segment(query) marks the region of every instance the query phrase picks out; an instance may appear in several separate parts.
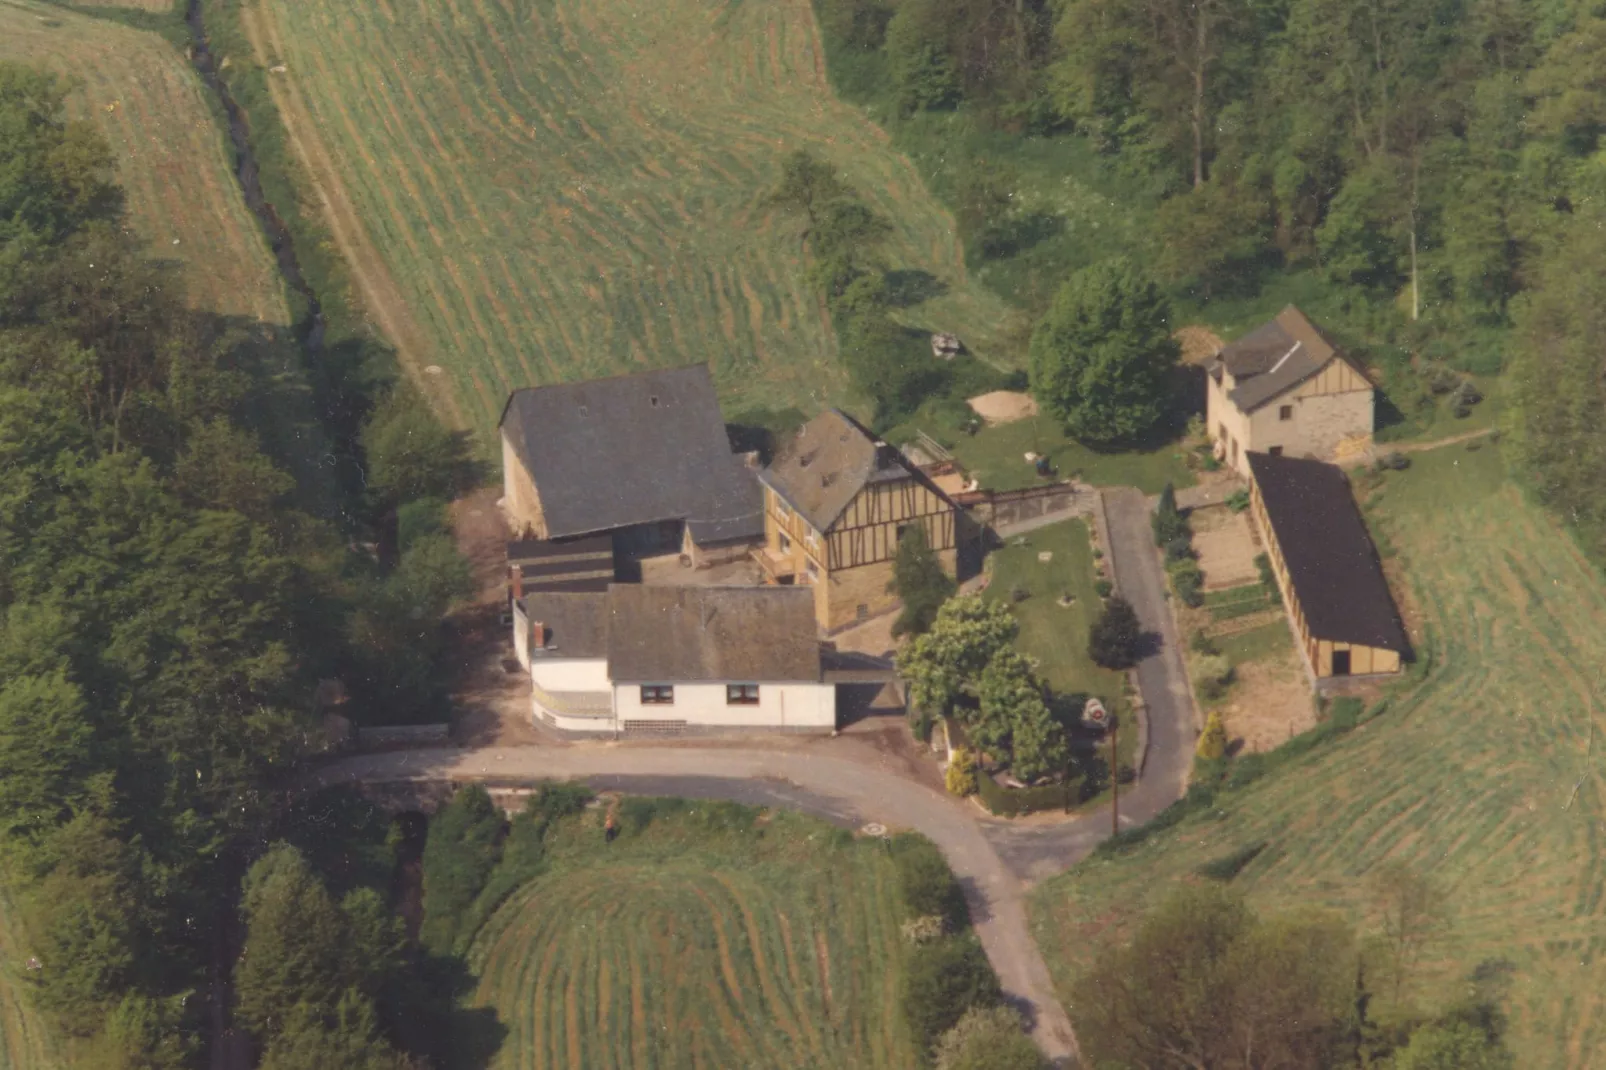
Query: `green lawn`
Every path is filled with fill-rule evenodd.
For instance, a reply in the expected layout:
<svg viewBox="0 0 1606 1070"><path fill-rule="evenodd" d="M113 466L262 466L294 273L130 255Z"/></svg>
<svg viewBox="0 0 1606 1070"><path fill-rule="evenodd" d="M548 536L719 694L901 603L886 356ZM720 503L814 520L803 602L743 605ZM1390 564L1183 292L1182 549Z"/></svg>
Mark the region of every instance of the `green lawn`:
<svg viewBox="0 0 1606 1070"><path fill-rule="evenodd" d="M1096 667L1087 654L1089 630L1102 605L1094 587L1096 581L1088 526L1081 520L1070 520L1023 535L992 555L992 576L986 596L1010 604L1020 625L1019 649L1039 660L1041 676L1057 694L1096 694L1108 702L1121 696L1123 674ZM1031 594L1022 602L1012 602L1011 593L1019 587ZM1066 591L1074 596L1074 603L1064 608L1056 600ZM1045 552L1053 554L1048 562L1040 562L1037 555Z"/></svg>
<svg viewBox="0 0 1606 1070"><path fill-rule="evenodd" d="M1096 858L1034 890L1033 924L1063 992L1101 944L1120 938L1147 903L1206 862L1261 840L1269 845L1234 881L1259 907L1333 907L1373 936L1381 926L1366 878L1383 862L1399 862L1435 879L1445 892L1448 929L1428 946L1407 998L1428 1011L1459 997L1459 982L1484 963L1501 963L1511 971L1507 1011L1517 1066L1545 1070L1606 1066L1606 837L1606 785L1599 776L1606 655L1606 583L1560 527L1508 479L1500 449L1487 445L1476 451L1455 447L1418 455L1409 471L1388 474L1367 508L1385 543L1394 547L1424 621L1426 678L1413 688L1410 679L1380 717L1305 754L1116 858Z"/></svg>
<svg viewBox="0 0 1606 1070"><path fill-rule="evenodd" d="M1042 482L1024 456L1028 451L1048 456L1062 479L1076 477L1098 486L1133 486L1149 494L1158 493L1168 481L1178 488L1190 486L1196 481L1185 463L1185 450L1176 441L1145 451L1098 453L1067 437L1056 421L1046 415L981 430L972 436L961 433L938 434L927 428L940 441L946 441L963 467L986 488L1010 491Z"/></svg>
<svg viewBox="0 0 1606 1070"><path fill-rule="evenodd" d="M621 836L604 846L601 811L590 811L555 828L545 872L512 896L478 935L469 957L479 981L474 1003L492 1008L509 1031L492 1065L496 1070L733 1067L780 1070L806 1066L914 1070L919 1061L897 1003L904 952L895 868L881 840L856 840L843 831L787 811L763 812L731 804L674 800L628 800L621 813ZM636 806L652 806L658 814L642 829L632 815Z"/></svg>
<svg viewBox="0 0 1606 1070"><path fill-rule="evenodd" d="M1269 658L1293 649L1293 639L1285 620L1280 618L1266 624L1217 639L1216 644L1233 665Z"/></svg>

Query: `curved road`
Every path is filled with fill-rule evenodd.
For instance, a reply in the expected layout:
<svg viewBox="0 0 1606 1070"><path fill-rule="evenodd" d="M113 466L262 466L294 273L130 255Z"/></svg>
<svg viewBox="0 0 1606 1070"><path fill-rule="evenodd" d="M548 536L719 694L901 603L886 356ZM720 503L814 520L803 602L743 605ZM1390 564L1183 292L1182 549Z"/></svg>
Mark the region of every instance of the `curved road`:
<svg viewBox="0 0 1606 1070"><path fill-rule="evenodd" d="M472 780L518 784L543 779L581 779L602 790L729 799L755 805L788 806L852 828L871 821L918 830L939 845L963 886L974 926L1011 1002L1023 1013L1035 1042L1056 1062L1067 1066L1076 1059L1076 1039L1027 922L1024 883L1069 869L1109 833L1108 810L1054 823L999 821L982 817L971 805L885 770L846 759L803 751L596 744L557 748L535 746L413 750L354 756L327 767L317 776L320 783ZM1123 825L1138 824L1154 816L1182 795L1196 737L1196 717L1171 614L1165 602L1165 580L1149 532L1149 505L1138 491L1117 490L1105 498L1115 567L1122 594L1133 603L1146 630L1160 639L1137 669L1148 711L1150 746L1140 781L1122 797Z"/></svg>

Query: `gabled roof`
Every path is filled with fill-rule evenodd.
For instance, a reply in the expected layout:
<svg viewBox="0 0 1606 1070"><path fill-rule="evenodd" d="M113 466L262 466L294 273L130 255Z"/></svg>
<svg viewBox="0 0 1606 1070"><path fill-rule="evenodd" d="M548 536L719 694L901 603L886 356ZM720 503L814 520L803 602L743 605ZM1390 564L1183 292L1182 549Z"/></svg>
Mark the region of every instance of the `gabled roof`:
<svg viewBox="0 0 1606 1070"><path fill-rule="evenodd" d="M498 427L536 485L551 538L600 532L646 523L683 519L719 532L722 537L754 537L762 533L762 495L753 473L732 453L708 367L700 364L578 383L521 389L510 395Z"/></svg>
<svg viewBox="0 0 1606 1070"><path fill-rule="evenodd" d="M544 591L527 595L520 604L528 622L542 624L545 632L544 652L547 657L576 658L601 658L607 653L607 592L563 593Z"/></svg>
<svg viewBox="0 0 1606 1070"><path fill-rule="evenodd" d="M708 681L753 682L820 682L821 656L816 630L813 589L806 587L684 587L613 585L608 592L608 675L615 682L670 683Z"/></svg>
<svg viewBox="0 0 1606 1070"><path fill-rule="evenodd" d="M1410 648L1373 544L1342 469L1326 463L1250 452L1247 460L1310 633L1317 638L1409 653Z"/></svg>
<svg viewBox="0 0 1606 1070"><path fill-rule="evenodd" d="M758 477L821 533L829 530L860 491L871 483L912 478L930 484L897 449L879 441L871 432L837 409L828 409L802 427Z"/></svg>
<svg viewBox="0 0 1606 1070"><path fill-rule="evenodd" d="M1228 396L1234 405L1244 412L1253 411L1318 373L1334 359L1341 359L1354 366L1329 338L1294 306L1289 304L1277 317L1224 347L1217 358L1238 383Z"/></svg>

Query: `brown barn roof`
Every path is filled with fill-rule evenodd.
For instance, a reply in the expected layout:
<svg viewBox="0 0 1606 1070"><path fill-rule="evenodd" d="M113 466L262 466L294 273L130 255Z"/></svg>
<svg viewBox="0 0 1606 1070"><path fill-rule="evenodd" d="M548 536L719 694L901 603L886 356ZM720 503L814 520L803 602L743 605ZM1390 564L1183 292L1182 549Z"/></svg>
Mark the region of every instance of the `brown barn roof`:
<svg viewBox="0 0 1606 1070"><path fill-rule="evenodd" d="M700 681L817 682L821 680L821 657L814 613L814 593L809 587L674 587L615 585L608 592L608 641L609 677L615 681L672 683Z"/></svg>
<svg viewBox="0 0 1606 1070"><path fill-rule="evenodd" d="M759 478L820 532L828 531L862 489L873 482L913 478L928 482L897 449L879 441L871 432L837 409L829 409L809 422L781 449Z"/></svg>
<svg viewBox="0 0 1606 1070"><path fill-rule="evenodd" d="M1342 469L1327 463L1249 452L1248 461L1298 601L1313 637L1409 653L1409 646L1373 544Z"/></svg>
<svg viewBox="0 0 1606 1070"><path fill-rule="evenodd" d="M753 474L731 450L712 379L706 366L698 364L611 378L517 390L508 399L498 427L537 487L549 533L555 539L662 521L688 521L703 542L762 534L762 496Z"/></svg>
<svg viewBox="0 0 1606 1070"><path fill-rule="evenodd" d="M1348 360L1330 339L1295 306L1289 304L1277 317L1224 347L1217 356L1238 383L1228 397L1243 412L1253 411L1313 376L1334 359Z"/></svg>

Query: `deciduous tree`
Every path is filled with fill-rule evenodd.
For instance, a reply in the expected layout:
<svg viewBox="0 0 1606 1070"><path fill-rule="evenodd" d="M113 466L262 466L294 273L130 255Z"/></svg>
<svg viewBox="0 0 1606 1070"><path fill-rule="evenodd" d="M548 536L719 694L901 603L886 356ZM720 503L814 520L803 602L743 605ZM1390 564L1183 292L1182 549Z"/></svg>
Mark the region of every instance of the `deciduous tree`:
<svg viewBox="0 0 1606 1070"><path fill-rule="evenodd" d="M1169 304L1154 283L1127 261L1117 259L1080 270L1068 280L1033 333L1030 346L1031 384L1034 397L1078 439L1097 444L1111 444L1134 440L1154 428L1168 408L1168 377L1180 352L1171 332Z"/></svg>
<svg viewBox="0 0 1606 1070"><path fill-rule="evenodd" d="M942 604L955 593L955 581L944 571L936 554L931 548L923 524L913 524L908 527L900 538L890 586L904 605L893 627L894 636L922 634L929 630Z"/></svg>
<svg viewBox="0 0 1606 1070"><path fill-rule="evenodd" d="M903 647L896 656L900 672L909 681L911 704L935 716L948 716L961 699L974 703L979 678L994 656L1013 642L1020 626L1004 605L971 594L949 598L938 611L931 630Z"/></svg>

